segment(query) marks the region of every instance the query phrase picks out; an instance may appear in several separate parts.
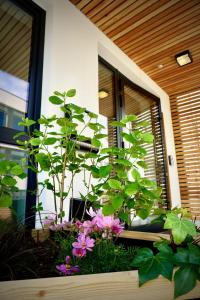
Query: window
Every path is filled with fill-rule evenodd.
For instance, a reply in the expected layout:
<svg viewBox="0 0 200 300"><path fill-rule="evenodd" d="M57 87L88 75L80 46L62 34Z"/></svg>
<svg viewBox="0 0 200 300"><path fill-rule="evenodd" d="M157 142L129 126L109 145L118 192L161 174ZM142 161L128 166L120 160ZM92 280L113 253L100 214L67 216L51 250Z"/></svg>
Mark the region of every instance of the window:
<svg viewBox="0 0 200 300"><path fill-rule="evenodd" d="M167 179L167 175L165 165L165 149L162 128L162 115L160 109L160 102L158 98L136 85L120 73L101 58L100 57L99 66L99 92L104 91L105 98L101 98L101 94L99 94L99 113L107 117L108 121L108 140L109 146L116 145L119 147L123 147L123 142L119 137L119 130L118 133L114 127L109 126L109 120L119 120L124 115L133 114L137 115L139 121L148 121L149 123L147 130L153 133L155 138L153 145L145 145L147 152L146 161L149 168L144 171L144 176L157 182L158 185L162 187L162 197L163 203L162 207L168 207Z"/></svg>
<svg viewBox="0 0 200 300"><path fill-rule="evenodd" d="M18 124L23 116L33 119L39 118L40 114L40 106L43 58L44 34L45 12L33 2L29 0L25 1L19 0L2 0L0 4L0 33L1 37L0 54L0 152L5 154L7 158L18 161L25 154L17 146L12 137L17 133L23 130ZM27 195L26 190L33 190L35 182L34 174L29 171L27 182L19 182L20 194L14 196L13 207L16 209L18 216L21 220L32 215L31 208L35 203L35 197L32 195ZM33 217L32 221L33 225L35 221Z"/></svg>

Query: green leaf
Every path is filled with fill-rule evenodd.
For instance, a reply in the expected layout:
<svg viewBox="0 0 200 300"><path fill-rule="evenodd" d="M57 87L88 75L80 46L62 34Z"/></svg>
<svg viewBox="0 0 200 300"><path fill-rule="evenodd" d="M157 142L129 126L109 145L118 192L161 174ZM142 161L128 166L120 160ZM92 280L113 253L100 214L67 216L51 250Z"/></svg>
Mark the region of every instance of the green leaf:
<svg viewBox="0 0 200 300"><path fill-rule="evenodd" d="M187 265L179 268L175 273L174 278L175 284L174 297L176 298L187 293L193 289L195 287L196 283L197 275L195 271L192 266L188 265Z"/></svg>
<svg viewBox="0 0 200 300"><path fill-rule="evenodd" d="M103 215L108 216L109 215L113 215L114 211L114 208L110 205L104 205L102 211Z"/></svg>
<svg viewBox="0 0 200 300"><path fill-rule="evenodd" d="M124 166L131 167L132 165L132 164L129 160L123 159L116 159L115 162Z"/></svg>
<svg viewBox="0 0 200 300"><path fill-rule="evenodd" d="M131 196L135 194L139 191L139 187L137 183L135 182L128 184L125 186L125 193L129 196Z"/></svg>
<svg viewBox="0 0 200 300"><path fill-rule="evenodd" d="M109 179L108 182L109 186L113 189L116 189L121 190L122 188L120 181L119 181L115 179Z"/></svg>
<svg viewBox="0 0 200 300"><path fill-rule="evenodd" d="M40 138L33 138L29 140L29 141L32 146L36 146L40 145L41 141Z"/></svg>
<svg viewBox="0 0 200 300"><path fill-rule="evenodd" d="M143 141L144 142L150 144L153 142L154 138L154 137L151 133L145 132L147 133L143 133L142 132L141 137Z"/></svg>
<svg viewBox="0 0 200 300"><path fill-rule="evenodd" d="M171 261L169 256L162 252L160 252L155 256L155 260L157 261L159 269L159 273L166 278L171 281L172 280L173 270L173 265L172 261Z"/></svg>
<svg viewBox="0 0 200 300"><path fill-rule="evenodd" d="M106 165L108 166L103 166L99 168L99 176L102 178L107 177L110 173L112 170L112 166L110 165Z"/></svg>
<svg viewBox="0 0 200 300"><path fill-rule="evenodd" d="M0 197L0 207L10 207L12 204L12 196L10 194L3 192Z"/></svg>
<svg viewBox="0 0 200 300"><path fill-rule="evenodd" d="M127 126L123 123L119 121L112 121L112 123L111 121L109 125L116 127L125 127Z"/></svg>
<svg viewBox="0 0 200 300"><path fill-rule="evenodd" d="M189 263L189 252L187 248L182 248L178 247L177 249L177 253L175 254L173 258L174 264L178 265L181 266L179 265L184 265Z"/></svg>
<svg viewBox="0 0 200 300"><path fill-rule="evenodd" d="M96 139L100 139L104 138L108 136L107 134L96 134L95 137Z"/></svg>
<svg viewBox="0 0 200 300"><path fill-rule="evenodd" d="M54 91L54 94L57 96L64 97L64 93L61 93L57 91Z"/></svg>
<svg viewBox="0 0 200 300"><path fill-rule="evenodd" d="M21 175L23 172L23 168L19 165L17 165L11 168L11 173L14 175Z"/></svg>
<svg viewBox="0 0 200 300"><path fill-rule="evenodd" d="M97 114L90 112L88 112L88 116L92 119L95 119L99 116Z"/></svg>
<svg viewBox="0 0 200 300"><path fill-rule="evenodd" d="M137 165L143 168L144 169L148 169L148 165L143 161L139 161L138 160Z"/></svg>
<svg viewBox="0 0 200 300"><path fill-rule="evenodd" d="M120 122L124 124L135 121L139 118L135 115L129 115L125 116L123 119L122 118Z"/></svg>
<svg viewBox="0 0 200 300"><path fill-rule="evenodd" d="M169 242L165 240L166 241L158 242L154 242L154 244L153 244L155 248L156 248L161 252L166 255L173 256L173 250L170 248L169 243Z"/></svg>
<svg viewBox="0 0 200 300"><path fill-rule="evenodd" d="M132 265L135 267L139 267L143 264L142 263L148 260L150 259L148 258L153 258L153 253L151 249L147 248L140 248L137 253L133 260Z"/></svg>
<svg viewBox="0 0 200 300"><path fill-rule="evenodd" d="M51 165L51 163L50 163L48 155L47 155L43 153L40 153L36 154L36 160L39 164L42 170L47 171L49 171L49 169Z"/></svg>
<svg viewBox="0 0 200 300"><path fill-rule="evenodd" d="M71 89L67 91L66 94L67 97L74 97L76 94L76 89Z"/></svg>
<svg viewBox="0 0 200 300"><path fill-rule="evenodd" d="M94 138L92 138L91 141L91 143L93 146L98 148L101 147L101 143L98 139Z"/></svg>
<svg viewBox="0 0 200 300"><path fill-rule="evenodd" d="M9 186L15 186L17 182L15 179L10 176L5 176L1 181L2 184Z"/></svg>
<svg viewBox="0 0 200 300"><path fill-rule="evenodd" d="M50 137L48 139L47 137L44 141L44 144L47 145L52 145L56 143L57 139L58 138Z"/></svg>
<svg viewBox="0 0 200 300"><path fill-rule="evenodd" d="M148 209L144 208L140 208L142 209L137 210L137 214L140 218L144 220L149 216L150 212L150 208Z"/></svg>
<svg viewBox="0 0 200 300"><path fill-rule="evenodd" d="M52 104L59 105L63 103L64 101L57 96L51 96L50 95L49 100Z"/></svg>
<svg viewBox="0 0 200 300"><path fill-rule="evenodd" d="M135 179L137 181L139 181L141 179L141 175L140 175L139 171L138 171L135 169L133 169L131 173L131 174L134 180Z"/></svg>
<svg viewBox="0 0 200 300"><path fill-rule="evenodd" d="M120 209L122 206L124 200L122 196L118 195L116 197L115 195L112 199L112 207L116 210Z"/></svg>
<svg viewBox="0 0 200 300"><path fill-rule="evenodd" d="M190 244L188 245L189 251L189 261L191 264L195 264L200 265L200 247L196 245L192 244Z"/></svg>
<svg viewBox="0 0 200 300"><path fill-rule="evenodd" d="M191 221L183 219L179 219L175 214L171 213L169 213L168 215L167 213L167 218L164 225L164 229L171 229L174 240L174 242L178 245L182 243L185 239L187 235L196 236L196 230L195 223L194 225Z"/></svg>
<svg viewBox="0 0 200 300"><path fill-rule="evenodd" d="M120 212L119 211L118 215L120 219L128 224L129 222L129 213L127 212L122 212L124 211Z"/></svg>

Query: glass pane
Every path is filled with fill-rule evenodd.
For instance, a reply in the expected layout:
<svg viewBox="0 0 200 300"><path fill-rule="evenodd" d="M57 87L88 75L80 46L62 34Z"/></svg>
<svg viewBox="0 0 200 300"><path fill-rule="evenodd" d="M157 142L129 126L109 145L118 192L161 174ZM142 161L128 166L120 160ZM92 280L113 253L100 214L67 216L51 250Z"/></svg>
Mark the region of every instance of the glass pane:
<svg viewBox="0 0 200 300"><path fill-rule="evenodd" d="M116 120L116 109L114 93L114 75L113 71L112 71L103 65L103 64L99 63L99 113L107 117L108 135L108 142L109 146L115 146L117 142L116 132L116 128L111 126L110 127L110 122L114 120Z"/></svg>
<svg viewBox="0 0 200 300"><path fill-rule="evenodd" d="M24 223L25 217L25 211L26 197L27 183L27 179L23 179L16 178L19 191L13 194L13 200L12 207L16 213L18 220L22 223ZM14 161L20 163L20 160L25 157L25 153L21 150L20 150L15 147L7 145L0 145L0 153L5 155L5 159Z"/></svg>
<svg viewBox="0 0 200 300"><path fill-rule="evenodd" d="M0 50L0 127L6 127L18 130L23 130L18 125L18 123L25 114L27 110L27 106L29 85L29 74L30 54L31 46L32 24L32 17L8 0L2 0L0 3L0 33L1 37Z"/></svg>

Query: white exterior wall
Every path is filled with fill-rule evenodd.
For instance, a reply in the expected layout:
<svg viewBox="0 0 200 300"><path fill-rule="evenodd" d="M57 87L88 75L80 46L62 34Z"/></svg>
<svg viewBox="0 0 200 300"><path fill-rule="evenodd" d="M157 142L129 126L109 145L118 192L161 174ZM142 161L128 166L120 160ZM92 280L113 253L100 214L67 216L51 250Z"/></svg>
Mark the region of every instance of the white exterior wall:
<svg viewBox="0 0 200 300"><path fill-rule="evenodd" d="M33 0L46 11L46 25L45 38L44 61L43 75L42 106L41 108L42 114L49 115L55 113L55 107L48 102L48 98L54 90L63 91L72 88L76 88L77 92L76 103L81 106L87 107L87 109L96 113L99 113L98 96L98 54L102 57L132 81L160 98L162 109L164 115L166 143L167 147L167 154L173 156L175 162L174 165L169 167L169 174L171 195L173 206L180 205L180 197L178 176L175 158L175 151L173 135L169 99L168 95L152 80L130 59L80 12L67 0ZM50 195L46 196L49 200Z"/></svg>

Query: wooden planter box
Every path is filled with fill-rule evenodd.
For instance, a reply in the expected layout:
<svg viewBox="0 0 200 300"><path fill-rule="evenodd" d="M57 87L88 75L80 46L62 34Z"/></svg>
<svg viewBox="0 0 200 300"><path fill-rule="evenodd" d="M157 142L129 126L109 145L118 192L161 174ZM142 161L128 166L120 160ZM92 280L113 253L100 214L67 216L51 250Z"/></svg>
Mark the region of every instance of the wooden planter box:
<svg viewBox="0 0 200 300"><path fill-rule="evenodd" d="M170 282L162 277L148 282L139 288L138 285L138 275L137 271L129 271L127 272L122 272L88 275L83 275L64 277L47 278L39 279L25 280L1 282L0 285L0 299L5 300L11 300L15 299L24 300L45 299L66 300L138 300L173 300L173 283ZM198 285L188 294L176 299L200 299L200 282Z"/></svg>

